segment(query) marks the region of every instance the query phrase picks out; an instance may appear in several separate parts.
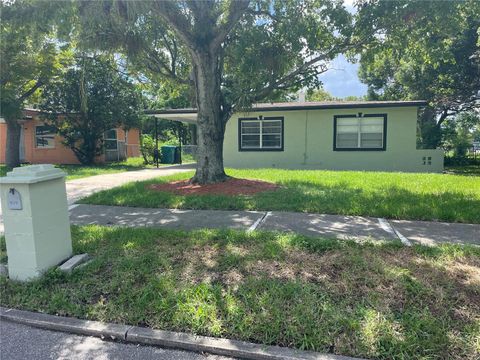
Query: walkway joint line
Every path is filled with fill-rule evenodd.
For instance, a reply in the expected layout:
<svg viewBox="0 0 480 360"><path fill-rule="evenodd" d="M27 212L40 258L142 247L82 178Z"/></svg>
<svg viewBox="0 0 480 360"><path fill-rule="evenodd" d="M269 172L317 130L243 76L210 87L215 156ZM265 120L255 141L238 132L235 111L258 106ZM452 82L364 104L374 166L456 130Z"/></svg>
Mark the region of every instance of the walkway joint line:
<svg viewBox="0 0 480 360"><path fill-rule="evenodd" d="M247 233L250 233L258 229L263 223L267 217L271 215L271 212L269 211L267 212L266 212L248 228Z"/></svg>
<svg viewBox="0 0 480 360"><path fill-rule="evenodd" d="M412 246L412 244L408 238L407 238L403 235L397 230L395 228L389 221L383 218L378 218L378 221L383 230L384 230L389 233L394 235L406 246Z"/></svg>

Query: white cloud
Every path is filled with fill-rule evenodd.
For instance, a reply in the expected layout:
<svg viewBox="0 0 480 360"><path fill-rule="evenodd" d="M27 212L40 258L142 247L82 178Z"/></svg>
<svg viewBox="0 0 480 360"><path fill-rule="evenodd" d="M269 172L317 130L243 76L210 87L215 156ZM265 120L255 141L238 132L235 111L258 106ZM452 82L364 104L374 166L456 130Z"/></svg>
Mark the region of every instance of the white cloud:
<svg viewBox="0 0 480 360"><path fill-rule="evenodd" d="M329 70L325 74L320 75L320 79L323 83L323 88L335 97L358 96L364 96L367 92L367 87L365 84L361 83L358 77L358 71L359 65L350 63L346 59L344 55L339 55L332 63Z"/></svg>

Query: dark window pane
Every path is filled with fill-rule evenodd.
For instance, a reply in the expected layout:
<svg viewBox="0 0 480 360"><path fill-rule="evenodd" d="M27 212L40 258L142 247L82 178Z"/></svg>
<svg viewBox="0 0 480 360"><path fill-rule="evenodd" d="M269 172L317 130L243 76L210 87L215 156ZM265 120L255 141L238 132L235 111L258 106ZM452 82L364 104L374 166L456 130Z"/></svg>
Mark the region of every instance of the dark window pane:
<svg viewBox="0 0 480 360"><path fill-rule="evenodd" d="M104 138L107 139L113 140L114 138L116 141L117 137L117 133L116 129L112 129L107 131L106 130Z"/></svg>
<svg viewBox="0 0 480 360"><path fill-rule="evenodd" d="M281 147L281 136L279 135L263 135L262 138L262 143L263 147Z"/></svg>
<svg viewBox="0 0 480 360"><path fill-rule="evenodd" d="M53 126L47 125L43 125L39 126L35 126L35 143L37 148L54 148L55 146L55 129Z"/></svg>
<svg viewBox="0 0 480 360"><path fill-rule="evenodd" d="M383 144L383 134L381 133L362 133L361 136L361 147L364 148L381 148Z"/></svg>
<svg viewBox="0 0 480 360"><path fill-rule="evenodd" d="M262 127L262 132L265 133L281 133L281 121L277 120L279 121L264 121Z"/></svg>
<svg viewBox="0 0 480 360"><path fill-rule="evenodd" d="M337 134L336 145L337 148L354 148L358 147L358 135L355 133L340 133L342 134Z"/></svg>

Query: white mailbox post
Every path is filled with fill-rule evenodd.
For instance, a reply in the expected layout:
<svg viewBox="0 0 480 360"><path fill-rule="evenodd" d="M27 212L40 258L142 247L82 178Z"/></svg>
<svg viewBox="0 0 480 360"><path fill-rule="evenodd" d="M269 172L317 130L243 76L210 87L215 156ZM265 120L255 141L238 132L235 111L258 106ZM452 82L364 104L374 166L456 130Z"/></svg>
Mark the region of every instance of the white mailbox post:
<svg viewBox="0 0 480 360"><path fill-rule="evenodd" d="M25 281L39 276L47 269L60 263L72 255L72 247L65 182L65 173L51 165L33 165L13 169L6 177L0 178L0 195L4 221L8 263L8 270L10 279Z"/></svg>

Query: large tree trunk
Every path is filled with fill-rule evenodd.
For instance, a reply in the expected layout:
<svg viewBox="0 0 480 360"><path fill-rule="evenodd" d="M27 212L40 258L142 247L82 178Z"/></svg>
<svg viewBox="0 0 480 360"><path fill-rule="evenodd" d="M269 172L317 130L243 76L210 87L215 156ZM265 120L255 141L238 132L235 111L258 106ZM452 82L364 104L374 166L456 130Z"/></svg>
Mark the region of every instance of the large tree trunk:
<svg viewBox="0 0 480 360"><path fill-rule="evenodd" d="M220 84L221 72L219 65L218 55L212 54L206 50L204 51L196 52L192 56L194 60L193 72L197 98L197 138L198 142L197 151L197 167L196 172L191 181L194 183L204 184L224 181L228 178L224 171L223 158L223 146L225 127L224 115L221 108L221 91Z"/></svg>
<svg viewBox="0 0 480 360"><path fill-rule="evenodd" d="M12 168L20 166L20 151L19 146L20 148L21 126L17 120L6 119L7 128L6 155L6 163L7 167Z"/></svg>

